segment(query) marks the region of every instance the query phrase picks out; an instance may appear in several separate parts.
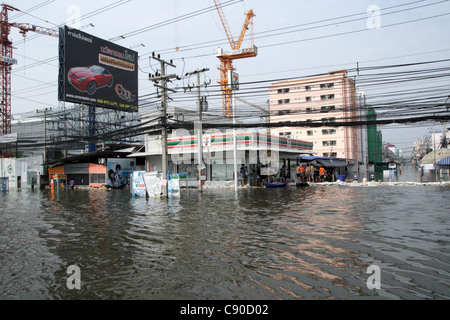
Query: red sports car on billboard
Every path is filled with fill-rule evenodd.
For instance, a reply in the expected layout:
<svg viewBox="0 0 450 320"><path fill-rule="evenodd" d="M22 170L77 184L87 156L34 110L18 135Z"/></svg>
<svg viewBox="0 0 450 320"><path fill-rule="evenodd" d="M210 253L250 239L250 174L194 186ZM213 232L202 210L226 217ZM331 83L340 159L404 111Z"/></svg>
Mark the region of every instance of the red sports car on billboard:
<svg viewBox="0 0 450 320"><path fill-rule="evenodd" d="M113 83L113 77L110 72L106 69L97 65L93 65L89 67L75 67L70 69L68 73L68 79L71 84L77 89L82 92L86 92L91 95L95 93L98 88L105 86L111 87Z"/></svg>

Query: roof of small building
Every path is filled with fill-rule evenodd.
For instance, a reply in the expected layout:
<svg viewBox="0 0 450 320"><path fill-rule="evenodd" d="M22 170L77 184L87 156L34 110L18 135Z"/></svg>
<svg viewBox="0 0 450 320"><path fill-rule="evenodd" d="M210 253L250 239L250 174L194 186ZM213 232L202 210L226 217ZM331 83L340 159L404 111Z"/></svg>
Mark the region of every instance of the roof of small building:
<svg viewBox="0 0 450 320"><path fill-rule="evenodd" d="M450 149L446 148L442 148L431 152L424 156L422 160L422 164L431 164L435 163L435 162L450 156Z"/></svg>
<svg viewBox="0 0 450 320"><path fill-rule="evenodd" d="M79 155L75 155L64 158L48 161L46 164L50 166L56 166L66 164L79 162L83 162L98 161L99 158L110 158L125 157L130 154L139 150L144 146L123 146L122 144L122 148L118 149L114 148L110 148L105 150L98 150L93 152L85 153Z"/></svg>

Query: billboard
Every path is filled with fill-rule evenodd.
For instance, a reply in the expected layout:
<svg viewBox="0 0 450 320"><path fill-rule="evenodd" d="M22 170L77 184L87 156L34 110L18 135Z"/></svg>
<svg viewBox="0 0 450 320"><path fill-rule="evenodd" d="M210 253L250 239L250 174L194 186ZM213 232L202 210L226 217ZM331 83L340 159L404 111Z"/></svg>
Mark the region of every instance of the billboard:
<svg viewBox="0 0 450 320"><path fill-rule="evenodd" d="M112 188L119 189L129 186L132 175L135 168L136 158L112 158L107 160L107 185Z"/></svg>
<svg viewBox="0 0 450 320"><path fill-rule="evenodd" d="M66 27L60 30L60 39L59 62L60 67L59 76L58 100L96 106L131 112L138 111L138 56L137 52L93 36L79 30Z"/></svg>

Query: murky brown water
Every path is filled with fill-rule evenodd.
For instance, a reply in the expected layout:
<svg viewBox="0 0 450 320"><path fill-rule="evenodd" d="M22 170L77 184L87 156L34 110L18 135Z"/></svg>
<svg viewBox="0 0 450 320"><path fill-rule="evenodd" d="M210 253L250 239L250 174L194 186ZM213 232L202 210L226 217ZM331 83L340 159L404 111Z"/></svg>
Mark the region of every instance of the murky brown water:
<svg viewBox="0 0 450 320"><path fill-rule="evenodd" d="M364 187L314 186L309 188L261 189L229 190L182 190L181 198L168 200L133 198L127 190L70 190L52 198L48 190L11 190L7 193L0 193L0 299L323 299L450 299L450 188L439 186L406 186ZM368 289L366 268L376 264L381 270L380 289ZM80 266L81 289L69 289L67 268L72 265Z"/></svg>

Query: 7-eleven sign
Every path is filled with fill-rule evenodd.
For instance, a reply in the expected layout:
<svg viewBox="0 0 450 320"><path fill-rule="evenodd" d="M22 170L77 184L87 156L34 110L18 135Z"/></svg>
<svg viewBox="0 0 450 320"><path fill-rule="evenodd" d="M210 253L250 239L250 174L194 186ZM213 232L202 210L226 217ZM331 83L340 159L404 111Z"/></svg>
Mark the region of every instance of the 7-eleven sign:
<svg viewBox="0 0 450 320"><path fill-rule="evenodd" d="M236 73L232 71L230 71L230 75L231 89L234 90L239 90L239 75Z"/></svg>

